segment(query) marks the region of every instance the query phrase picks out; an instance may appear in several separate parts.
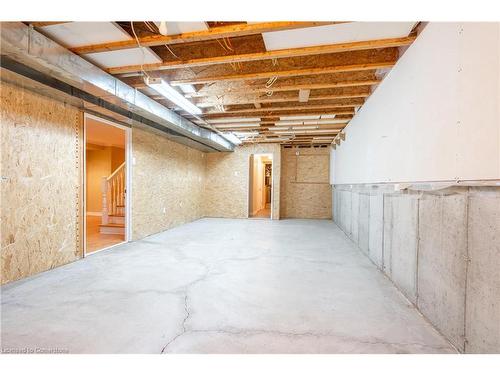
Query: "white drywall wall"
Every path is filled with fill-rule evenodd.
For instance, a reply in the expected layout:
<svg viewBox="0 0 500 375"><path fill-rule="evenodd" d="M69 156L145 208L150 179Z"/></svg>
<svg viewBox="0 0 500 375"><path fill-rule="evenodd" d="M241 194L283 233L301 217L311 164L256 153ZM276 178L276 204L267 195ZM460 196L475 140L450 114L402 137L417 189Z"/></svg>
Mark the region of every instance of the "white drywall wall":
<svg viewBox="0 0 500 375"><path fill-rule="evenodd" d="M500 23L429 23L345 129L346 139L331 155L332 183L338 184L464 180L500 179Z"/></svg>

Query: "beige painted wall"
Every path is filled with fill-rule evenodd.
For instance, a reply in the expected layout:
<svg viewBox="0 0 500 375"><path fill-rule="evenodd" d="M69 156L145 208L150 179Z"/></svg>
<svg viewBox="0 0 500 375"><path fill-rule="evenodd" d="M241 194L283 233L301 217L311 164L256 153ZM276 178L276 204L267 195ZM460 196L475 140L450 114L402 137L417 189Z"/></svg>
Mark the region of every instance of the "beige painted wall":
<svg viewBox="0 0 500 375"><path fill-rule="evenodd" d="M102 178L103 176L107 177L123 163L125 159L125 150L117 147L106 147L104 146L100 149L91 149L86 151L86 198L87 212L102 212Z"/></svg>
<svg viewBox="0 0 500 375"><path fill-rule="evenodd" d="M114 147L110 147L111 151L111 172L115 171L120 165L124 163L125 159L125 152L124 148Z"/></svg>
<svg viewBox="0 0 500 375"><path fill-rule="evenodd" d="M102 212L102 176L109 176L111 172L111 150L109 147L105 147L101 150L86 150L86 206L87 212Z"/></svg>
<svg viewBox="0 0 500 375"><path fill-rule="evenodd" d="M329 183L329 158L330 152L329 148L283 148L281 152L282 164L281 184L282 188L281 197L281 218L298 218L331 219L332 215L332 200L331 187ZM298 151L299 155L295 155Z"/></svg>
<svg viewBox="0 0 500 375"><path fill-rule="evenodd" d="M1 283L17 280L73 261L81 257L80 234L81 211L80 202L81 193L80 189L82 116L78 110L62 103L0 81L0 104L1 176L6 178L1 180Z"/></svg>
<svg viewBox="0 0 500 375"><path fill-rule="evenodd" d="M252 144L238 147L234 152L228 153L211 153L207 154L207 172L205 200L205 216L212 217L244 218L248 217L249 179L250 163L250 154L268 153L273 155L273 172L274 176L273 191L273 219L279 219L280 207L280 152L281 154L280 146L276 144Z"/></svg>
<svg viewBox="0 0 500 375"><path fill-rule="evenodd" d="M162 136L137 128L132 128L132 135L132 196L132 239L138 239L197 219L203 216L204 189L206 169L206 154L183 145L171 141Z"/></svg>

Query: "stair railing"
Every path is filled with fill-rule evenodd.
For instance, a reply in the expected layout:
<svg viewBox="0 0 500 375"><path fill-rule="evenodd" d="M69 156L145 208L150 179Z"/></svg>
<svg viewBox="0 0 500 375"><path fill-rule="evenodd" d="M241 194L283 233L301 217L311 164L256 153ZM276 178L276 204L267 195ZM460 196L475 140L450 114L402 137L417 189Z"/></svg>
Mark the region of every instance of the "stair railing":
<svg viewBox="0 0 500 375"><path fill-rule="evenodd" d="M109 224L109 215L120 215L124 214L125 202L125 196L126 192L125 187L125 161L108 177L102 177L102 224Z"/></svg>

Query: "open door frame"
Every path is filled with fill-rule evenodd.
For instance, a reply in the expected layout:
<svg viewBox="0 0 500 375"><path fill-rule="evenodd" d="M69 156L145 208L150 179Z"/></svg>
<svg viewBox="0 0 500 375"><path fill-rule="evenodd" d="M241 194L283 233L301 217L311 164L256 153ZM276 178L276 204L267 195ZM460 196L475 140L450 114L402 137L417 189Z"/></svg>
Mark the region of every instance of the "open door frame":
<svg viewBox="0 0 500 375"><path fill-rule="evenodd" d="M83 202L82 206L83 218L83 230L82 234L83 240L83 257L95 254L101 251L106 250L130 241L131 237L131 174L131 128L118 124L114 122L85 112L84 115L83 136L84 152L82 160L83 160L82 186L83 194ZM125 239L123 242L100 249L88 254L86 250L87 242L87 232L86 224L87 208L86 185L86 177L87 173L86 168L86 156L87 134L87 119L92 119L103 123L107 125L113 126L125 131L125 184L126 193L125 196Z"/></svg>
<svg viewBox="0 0 500 375"><path fill-rule="evenodd" d="M274 154L270 153L264 153L257 153L249 155L248 172L249 174L247 190L248 194L247 199L247 218L251 218L251 209L253 201L252 195L253 185L253 168L254 160L256 155L269 155L271 159L271 200L270 207L271 207L269 220L273 220L274 204L274 190L275 186L274 179Z"/></svg>

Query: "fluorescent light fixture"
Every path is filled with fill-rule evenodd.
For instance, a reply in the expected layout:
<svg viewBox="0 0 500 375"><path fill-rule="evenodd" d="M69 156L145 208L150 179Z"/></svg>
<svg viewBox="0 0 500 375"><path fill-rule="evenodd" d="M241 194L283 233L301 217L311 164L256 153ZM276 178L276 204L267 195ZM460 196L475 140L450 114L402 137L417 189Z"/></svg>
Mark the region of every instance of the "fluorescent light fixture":
<svg viewBox="0 0 500 375"><path fill-rule="evenodd" d="M225 117L227 118L223 118L213 119L209 120L209 123L213 124L222 123L229 123L248 122L246 123L253 122L259 122L262 120L259 118L229 118Z"/></svg>
<svg viewBox="0 0 500 375"><path fill-rule="evenodd" d="M166 82L162 79L150 78L146 78L145 83L154 90L178 106L190 113L194 115L198 115L202 113L201 109L196 106L188 100L171 86Z"/></svg>
<svg viewBox="0 0 500 375"><path fill-rule="evenodd" d="M213 124L218 128L222 128L220 129L229 128L256 128L260 127L260 124L258 123L239 123L235 124Z"/></svg>
<svg viewBox="0 0 500 375"><path fill-rule="evenodd" d="M228 132L230 133L221 133L222 136L232 143L236 145L240 145L242 143L240 139L232 133Z"/></svg>

